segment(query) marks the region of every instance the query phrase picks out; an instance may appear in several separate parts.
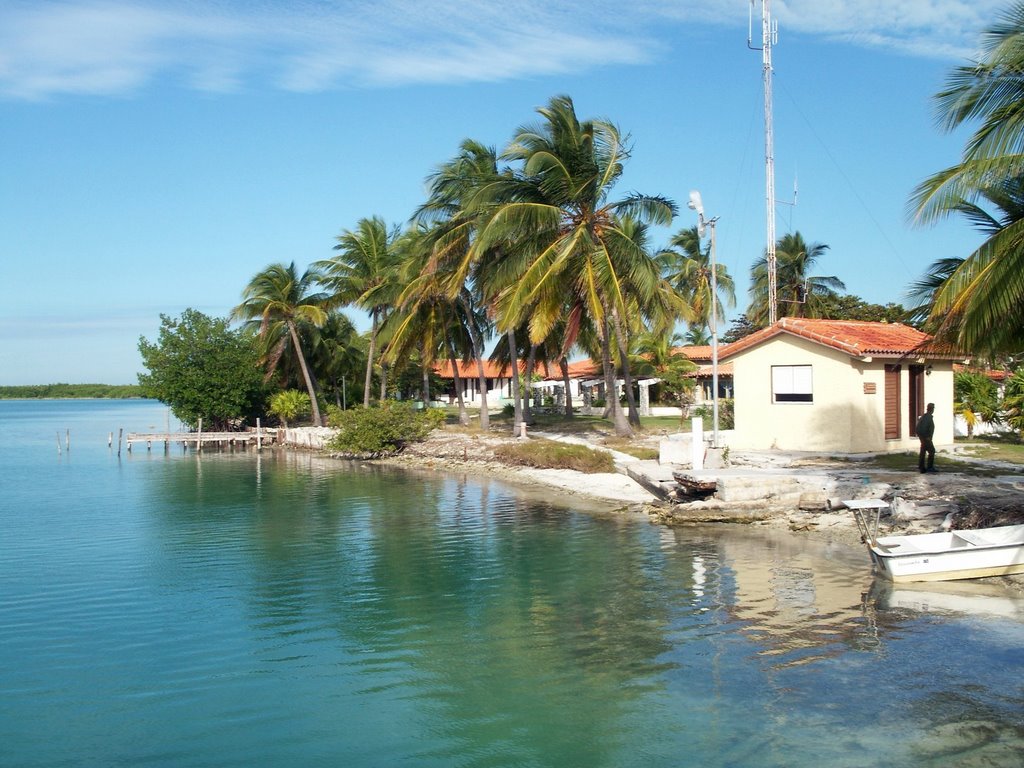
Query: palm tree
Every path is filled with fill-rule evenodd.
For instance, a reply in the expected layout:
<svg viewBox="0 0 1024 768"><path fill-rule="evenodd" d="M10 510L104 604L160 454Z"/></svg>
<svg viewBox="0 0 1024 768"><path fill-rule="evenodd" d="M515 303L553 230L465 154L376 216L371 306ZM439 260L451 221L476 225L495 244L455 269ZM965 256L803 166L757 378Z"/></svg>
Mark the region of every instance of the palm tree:
<svg viewBox="0 0 1024 768"><path fill-rule="evenodd" d="M332 292L331 305L355 305L369 312L372 320L364 384L364 407L369 407L371 392L372 374L380 328L397 297L398 289L396 278L399 255L396 245L400 233L398 227L388 228L381 217L359 219L354 230L345 230L338 237L334 250L339 251L339 255L331 259L317 262L314 266L322 272L321 282ZM382 377L382 391L386 384Z"/></svg>
<svg viewBox="0 0 1024 768"><path fill-rule="evenodd" d="M921 278L911 283L905 294L910 305L908 312L908 319L914 323L925 324L930 316L932 306L939 291L965 260L959 257L948 257L936 260Z"/></svg>
<svg viewBox="0 0 1024 768"><path fill-rule="evenodd" d="M829 246L821 243L807 243L799 231L785 235L779 239L776 246L777 268L777 291L780 316L812 317L822 317L823 300L838 297L838 291L845 291L845 284L835 276L811 276L810 271L818 260L823 257ZM751 270L752 282L750 290L751 302L746 314L752 322L763 327L768 320L768 281L767 256L764 255L754 263Z"/></svg>
<svg viewBox="0 0 1024 768"><path fill-rule="evenodd" d="M711 293L711 265L710 242L702 249L697 225L681 230L673 236L668 247L657 254L663 275L683 298L693 311L697 323L709 328L713 303ZM736 303L734 282L726 267L716 262L715 267L718 291L717 302L719 323L724 322L726 315L725 309L734 307Z"/></svg>
<svg viewBox="0 0 1024 768"><path fill-rule="evenodd" d="M961 371L954 374L954 413L964 419L968 432L967 437L971 438L978 419L984 422L995 422L999 415L997 388L995 382L984 373L979 371Z"/></svg>
<svg viewBox="0 0 1024 768"><path fill-rule="evenodd" d="M912 296L919 301L917 314L927 316L927 326L940 338L961 348L992 356L1018 350L1024 337L1024 293L1015 296L1014 284L1020 280L1018 275L1003 275L1004 269L1024 270L1024 176L997 182L978 190L976 201L961 200L955 209L986 237L981 246L965 258L953 257L937 260L925 275L911 286ZM981 205L984 201L991 208L991 212Z"/></svg>
<svg viewBox="0 0 1024 768"><path fill-rule="evenodd" d="M504 260L504 251L500 248L484 251L472 250L471 243L481 222L492 207L488 191L499 177L511 178L511 170L499 168L496 149L467 138L463 141L456 157L441 165L428 179L429 199L414 215L415 220L434 225L430 236L433 243L432 259L422 268L436 272L448 295L462 304L462 311L467 320L475 318L468 326L472 339L481 395L480 424L483 430L489 429L489 410L487 400L487 380L483 362L485 342L491 331L488 314L492 314L496 295L491 288ZM522 402L517 378L513 386L515 416L512 433L518 434L522 416ZM518 369L514 328L504 329L512 359L513 371Z"/></svg>
<svg viewBox="0 0 1024 768"><path fill-rule="evenodd" d="M964 146L960 162L931 176L918 186L910 201L917 222L932 223L955 213L965 213L965 207L1018 185L1024 174L1024 90L1021 86L1021 73L1024 69L1024 3L1015 2L982 34L981 61L952 70L945 89L936 95L936 105L941 127L950 132L969 122L981 122ZM931 321L940 337L964 349L995 354L1017 350L1024 334L1021 322L1009 322L1024 315L1024 226L1019 217L1002 225L958 267L937 293L931 307Z"/></svg>
<svg viewBox="0 0 1024 768"><path fill-rule="evenodd" d="M1020 435L1024 435L1024 367L1016 371L1006 380L1002 404L1001 418L1008 426Z"/></svg>
<svg viewBox="0 0 1024 768"><path fill-rule="evenodd" d="M472 312L472 301L462 294L452 299L445 290L443 275L427 265L436 262L433 249L435 242L434 233L422 228L408 232L403 239L403 250L406 255L401 271L401 281L407 284L396 304L396 311L389 317L388 328L389 343L384 358L392 361L409 356L414 349L418 351L424 368L432 367L441 351L445 352L452 367L459 407L460 422L464 424L468 421L457 362L468 360L476 351L477 346L470 328L482 320Z"/></svg>
<svg viewBox="0 0 1024 768"><path fill-rule="evenodd" d="M614 202L608 199L630 154L617 127L602 120L579 122L571 98L560 95L538 111L544 122L521 128L501 157L523 163L522 172L510 178L500 177L491 184L487 194L494 203L473 246L476 252L506 247L510 259L496 304L499 327L509 328L528 318L531 341L541 343L563 317L568 319L569 336L564 340L565 349L571 347L584 317L595 325L600 339L602 367L617 434L629 435L632 431L616 400L612 348L616 317L626 317L628 302L623 290L626 279L639 302L645 306L658 290L659 274L655 262L621 228L622 217L629 216L646 223L669 225L677 209L667 198L635 194Z"/></svg>
<svg viewBox="0 0 1024 768"><path fill-rule="evenodd" d="M265 342L270 339L275 340L265 360L268 376L272 374L284 353L290 350L297 360L310 399L314 425L322 425L316 390L303 350L299 332L300 325L320 326L327 320L327 314L324 308L326 297L323 293L310 293L319 276L315 270L307 270L300 277L293 262L287 266L281 263L271 265L255 275L243 291L243 301L232 312L232 316L258 325L260 338Z"/></svg>
<svg viewBox="0 0 1024 768"><path fill-rule="evenodd" d="M709 346L711 343L711 336L706 326L700 325L691 325L683 336L683 340L686 345L697 346Z"/></svg>
<svg viewBox="0 0 1024 768"><path fill-rule="evenodd" d="M362 370L365 365L366 346L364 341L349 318L339 311L330 311L323 326L311 330L311 363L319 378L328 382L334 394L335 404L339 407L347 406L346 380L352 381L354 372Z"/></svg>

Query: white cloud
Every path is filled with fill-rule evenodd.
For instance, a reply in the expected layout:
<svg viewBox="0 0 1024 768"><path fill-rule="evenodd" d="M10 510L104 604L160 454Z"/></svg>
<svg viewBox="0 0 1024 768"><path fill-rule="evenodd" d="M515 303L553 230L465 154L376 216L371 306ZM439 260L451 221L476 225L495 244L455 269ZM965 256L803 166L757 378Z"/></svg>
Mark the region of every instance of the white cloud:
<svg viewBox="0 0 1024 768"><path fill-rule="evenodd" d="M518 0L463 2L444 0L292 0L177 2L170 0L10 0L0 8L0 95L17 99L38 99L65 94L125 95L165 77L199 90L228 91L269 80L275 87L302 92L347 87L504 80L519 77L650 61L686 32L686 24L743 25L749 5L742 0L637 0L626 9L610 0ZM1004 0L775 0L774 13L784 30L844 40L856 45L894 48L914 56L963 57L975 48L978 31L995 17Z"/></svg>

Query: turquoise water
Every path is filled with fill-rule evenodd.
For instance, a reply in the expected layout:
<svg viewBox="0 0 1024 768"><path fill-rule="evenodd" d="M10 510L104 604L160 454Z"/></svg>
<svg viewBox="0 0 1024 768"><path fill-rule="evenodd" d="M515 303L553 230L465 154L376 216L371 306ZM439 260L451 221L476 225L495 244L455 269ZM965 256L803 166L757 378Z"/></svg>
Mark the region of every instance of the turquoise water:
<svg viewBox="0 0 1024 768"><path fill-rule="evenodd" d="M1024 764L1024 602L1001 587L962 586L900 591L874 581L861 550L760 529L717 527L669 530L583 506L562 506L483 479L425 476L332 462L305 454L139 450L117 456L116 431L164 429L166 410L150 402L0 401L0 766L875 766L1014 765ZM69 429L71 448L56 448Z"/></svg>

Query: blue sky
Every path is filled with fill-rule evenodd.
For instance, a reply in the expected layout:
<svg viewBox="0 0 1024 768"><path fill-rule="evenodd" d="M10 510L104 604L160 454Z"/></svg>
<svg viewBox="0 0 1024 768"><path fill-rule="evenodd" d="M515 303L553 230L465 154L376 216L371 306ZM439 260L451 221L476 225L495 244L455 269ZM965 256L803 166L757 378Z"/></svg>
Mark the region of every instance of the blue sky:
<svg viewBox="0 0 1024 768"><path fill-rule="evenodd" d="M138 337L156 338L160 313L176 316L188 307L226 316L252 275L274 261L307 265L331 254L335 236L367 215L402 224L424 197L424 178L469 136L500 148L554 95L570 94L581 118L609 118L632 136L633 154L618 191L667 195L680 204L680 217L658 240L695 221L685 206L689 190L700 189L708 216L718 216L718 259L738 280L740 312L746 304L747 274L765 244L761 54L747 49L747 0L637 0L627 5L600 0L370 1L0 0L0 380L0 384L71 382L133 383L140 368ZM1006 4L987 0L777 0L771 5L780 30L774 57L777 199L790 201L795 179L800 189L796 206L778 206L777 233L794 230L831 247L816 272L845 280L849 292L874 302L902 301L906 286L938 258L969 253L979 238L959 220L921 229L907 222L907 199L917 182L956 161L966 134L942 134L935 126L931 98L952 68L975 56L980 33Z"/></svg>

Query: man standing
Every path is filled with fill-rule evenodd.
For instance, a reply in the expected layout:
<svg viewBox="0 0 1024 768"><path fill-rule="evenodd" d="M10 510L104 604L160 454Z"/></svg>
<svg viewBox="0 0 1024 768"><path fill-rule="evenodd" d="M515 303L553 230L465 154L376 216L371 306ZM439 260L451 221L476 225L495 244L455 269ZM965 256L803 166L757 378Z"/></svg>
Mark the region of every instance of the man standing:
<svg viewBox="0 0 1024 768"><path fill-rule="evenodd" d="M934 427L933 413L934 409L934 403L929 403L924 414L919 419L916 426L916 431L920 441L919 460L919 471L923 473L936 471L934 467L935 448L933 443ZM927 456L927 467L926 464L926 454Z"/></svg>

